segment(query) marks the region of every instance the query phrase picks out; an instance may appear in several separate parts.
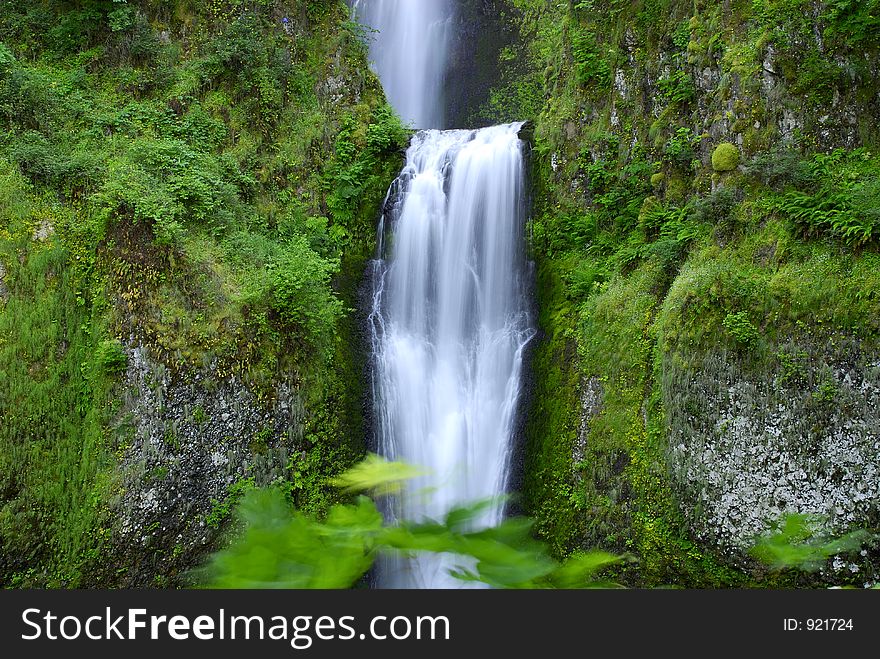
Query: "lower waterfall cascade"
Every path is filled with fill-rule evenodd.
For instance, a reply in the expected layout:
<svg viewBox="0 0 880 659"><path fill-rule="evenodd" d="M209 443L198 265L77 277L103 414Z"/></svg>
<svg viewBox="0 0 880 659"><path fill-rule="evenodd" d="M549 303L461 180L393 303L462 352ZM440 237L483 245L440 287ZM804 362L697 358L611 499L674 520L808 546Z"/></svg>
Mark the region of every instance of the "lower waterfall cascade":
<svg viewBox="0 0 880 659"><path fill-rule="evenodd" d="M496 497L473 523L482 527L500 522L504 507L500 497L508 487L514 425L520 397L524 349L535 333L528 308L524 232L526 214L524 144L519 138L521 122L476 130L427 130L416 133L406 154L406 165L392 188L380 223L378 256L372 265L372 308L369 319L373 366L372 384L378 450L385 457L423 467L428 471L391 502L387 514L393 519L440 519L454 506ZM443 588L463 585L448 573L456 565L454 556L427 556L388 559L379 567L379 586L395 588Z"/></svg>

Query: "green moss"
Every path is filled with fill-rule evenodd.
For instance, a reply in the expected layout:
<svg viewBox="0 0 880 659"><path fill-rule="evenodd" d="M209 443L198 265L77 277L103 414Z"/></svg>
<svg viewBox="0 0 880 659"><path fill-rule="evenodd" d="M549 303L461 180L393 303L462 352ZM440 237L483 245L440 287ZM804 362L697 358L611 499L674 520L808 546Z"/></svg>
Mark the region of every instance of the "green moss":
<svg viewBox="0 0 880 659"><path fill-rule="evenodd" d="M720 143L714 150L711 157L713 169L717 172L726 172L733 171L739 165L740 155L738 148L734 145L730 143Z"/></svg>
<svg viewBox="0 0 880 659"><path fill-rule="evenodd" d="M103 430L112 413L111 389L123 363L114 345L109 351L102 301L71 266L75 252L54 239L45 244L29 245L27 236L0 241L0 259L9 264L7 274L10 297L0 310L0 371L3 384L0 406L0 534L4 541L0 557L0 580L14 583L16 574L27 573L17 581L22 586L48 585L65 588L79 584L88 561L99 554L108 534L101 528L111 477L107 470L110 451Z"/></svg>
<svg viewBox="0 0 880 659"><path fill-rule="evenodd" d="M539 324L545 333L533 356L532 366L534 389L527 413L526 440L526 457L524 467L523 494L526 510L536 519L536 532L547 541L556 556L565 556L578 546L585 522L572 498L573 478L571 456L579 425L577 393L580 383L572 334L572 309L565 297L558 263L542 260L538 274L538 300L541 311Z"/></svg>

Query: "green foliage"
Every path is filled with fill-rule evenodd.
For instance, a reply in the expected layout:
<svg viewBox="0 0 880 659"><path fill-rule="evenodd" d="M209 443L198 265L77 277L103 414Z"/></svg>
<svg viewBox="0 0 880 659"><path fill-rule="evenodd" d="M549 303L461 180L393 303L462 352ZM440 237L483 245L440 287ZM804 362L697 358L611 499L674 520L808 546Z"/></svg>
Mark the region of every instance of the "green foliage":
<svg viewBox="0 0 880 659"><path fill-rule="evenodd" d="M791 221L807 236L827 235L853 246L862 246L875 243L880 235L880 168L876 156L862 149L845 155L841 149L830 154L816 154L808 164L809 175L803 189L790 189L784 194L771 200L773 210Z"/></svg>
<svg viewBox="0 0 880 659"><path fill-rule="evenodd" d="M382 517L370 500L361 497L355 505L333 507L323 523L314 521L301 513L293 512L280 492L271 489L255 491L244 498L238 513L246 528L244 534L227 549L215 555L208 570L210 585L217 588L348 588L372 566L373 558L368 550L372 537L381 529Z"/></svg>
<svg viewBox="0 0 880 659"><path fill-rule="evenodd" d="M754 546L751 552L753 556L776 570L791 568L806 571L815 571L821 568L830 557L852 552L859 549L871 536L864 530L851 532L839 537L830 537L826 532L822 532L821 520L806 515L790 514L784 517L773 532L759 539Z"/></svg>
<svg viewBox="0 0 880 659"><path fill-rule="evenodd" d="M780 371L779 380L781 384L803 384L807 375L807 368L809 356L805 351L800 350L793 354L783 351L778 352L776 356L780 365Z"/></svg>
<svg viewBox="0 0 880 659"><path fill-rule="evenodd" d="M14 55L5 43L0 42L0 78L4 79L11 74L15 66L16 60Z"/></svg>
<svg viewBox="0 0 880 659"><path fill-rule="evenodd" d="M726 186L717 189L709 195L696 199L692 205L691 217L698 222L703 222L718 226L724 226L728 224L737 205L734 191Z"/></svg>
<svg viewBox="0 0 880 659"><path fill-rule="evenodd" d="M877 87L872 72L878 30L844 34L832 25L847 15L878 16L855 2L840 2L844 12L834 18L834 2L774 0L720 4L589 2L557 3L515 0L524 45L535 76L542 76L543 106L535 121L533 254L538 270L537 296L545 339L534 355L535 399L530 408L525 474L526 510L536 518L536 530L560 556L588 545L635 552L642 562L622 568L623 581L638 584L672 582L706 585L766 585L792 582L747 574L714 557L709 545L692 543L666 469L667 413L684 396L696 416L711 380L686 369L705 355L727 354L761 381L802 385L820 429L828 409L846 404L831 375L820 379L812 372L823 360L809 344L854 335L873 350L877 333L876 231L874 227L876 156L864 150L816 155L825 145L854 142L873 145L878 136L868 120L848 125L839 112L845 105L866 118ZM782 109L795 110L799 125L783 139L778 133ZM721 128L738 137L712 158L711 138ZM600 63L623 70L626 84L614 90ZM708 67L719 74L708 91L692 76ZM660 98L645 97L655 87Z"/></svg>
<svg viewBox="0 0 880 659"><path fill-rule="evenodd" d="M386 183L391 175L391 171L383 171L378 164L389 162L389 155L401 152L406 141L406 133L399 118L388 105L377 109L372 120L366 127L365 142L358 143L358 126L354 116L346 116L336 139L333 156L325 172L325 185L329 192L327 202L333 219L343 225L349 226L358 231L366 231L366 226L353 226L355 217L359 216L364 198L376 194L375 190ZM368 225L372 231L372 217Z"/></svg>
<svg viewBox="0 0 880 659"><path fill-rule="evenodd" d="M424 472L412 466L398 462L390 462L375 454L369 454L365 459L342 474L332 480L333 484L351 492L370 492L376 495L386 495L399 493L405 481L421 476Z"/></svg>
<svg viewBox="0 0 880 659"><path fill-rule="evenodd" d="M102 341L98 346L95 355L96 362L103 371L112 376L118 375L124 371L127 365L128 359L123 347L120 341L115 339Z"/></svg>
<svg viewBox="0 0 880 659"><path fill-rule="evenodd" d="M615 159L595 158L589 155L590 161L584 167L590 190L594 194L593 201L603 220L607 218L616 230L625 231L635 226L644 200L650 191L650 178L654 166L640 157L641 154L635 154L629 162L621 163Z"/></svg>
<svg viewBox="0 0 880 659"><path fill-rule="evenodd" d="M826 25L825 34L830 37L843 39L852 46L871 46L876 47L880 38L880 0L831 0L825 3L825 10L820 18Z"/></svg>
<svg viewBox="0 0 880 659"><path fill-rule="evenodd" d="M256 490L254 477L238 479L227 488L227 496L221 500L212 499L212 509L205 518L205 524L210 527L215 529L219 528L229 519L232 512L242 499L247 497L248 494Z"/></svg>
<svg viewBox="0 0 880 659"><path fill-rule="evenodd" d="M112 467L128 446L111 444L109 428L119 410L109 391L126 369L125 349L115 337L132 337L176 377L188 378L192 369L209 368L218 379L234 374L261 397L271 396L280 376L294 380L304 398L306 446L291 459L286 472L289 495L309 511L324 512L336 498L326 480L359 456L360 382L356 327L349 315L364 258L371 253L376 212L399 167L406 135L367 69L366 53L343 25L350 15L342 3L311 2L289 15L296 40L279 24L276 0L176 3L94 1L66 3L3 2L0 18L0 261L3 265L0 289L0 417L0 545L0 582L35 586L92 584L110 553L100 553L113 529L104 511L118 488ZM332 75L346 81L343 100L326 98L322 82ZM176 543L152 528L152 547ZM260 435L250 448L262 451L266 438ZM337 140L351 147L332 157ZM222 527L223 502L213 522Z"/></svg>
<svg viewBox="0 0 880 659"><path fill-rule="evenodd" d="M797 152L787 148L778 148L768 152L757 153L745 166L745 174L756 179L766 186L781 190L789 186L800 188L810 183L813 178L808 162Z"/></svg>
<svg viewBox="0 0 880 659"><path fill-rule="evenodd" d="M269 298L271 307L283 324L309 345L328 354L331 346L327 344L329 328L334 328L343 311L342 302L332 294L328 281L336 266L322 258L311 249L305 239L300 238L289 242L280 256L268 265Z"/></svg>
<svg viewBox="0 0 880 659"><path fill-rule="evenodd" d="M671 39L674 45L679 49L686 52L686 50L691 38L691 29L689 20L684 20L676 27L672 35Z"/></svg>
<svg viewBox="0 0 880 659"><path fill-rule="evenodd" d="M565 262L558 257L552 260L544 258L538 271L538 289L543 295L539 323L546 333L546 338L537 346L533 360L535 391L526 418L527 445L523 492L527 508L535 518L535 532L550 545L554 557L565 556L576 548L586 522L571 502L572 487L571 454L578 435L579 415L578 389L581 376L575 364L576 359L574 338L576 315L567 294L568 288L562 277Z"/></svg>
<svg viewBox="0 0 880 659"><path fill-rule="evenodd" d="M227 162L194 150L182 141L170 139L152 140L145 139L133 142L123 157L109 163L106 180L94 200L110 223L119 217L122 221L145 222L150 226L160 244L178 246L185 235L188 225L220 236L243 220L247 211L243 207L236 181L229 170Z"/></svg>
<svg viewBox="0 0 880 659"><path fill-rule="evenodd" d="M751 347L760 339L760 333L755 325L751 322L747 311L739 311L741 312L731 313L726 316L722 323L725 328L737 344L746 347Z"/></svg>
<svg viewBox="0 0 880 659"><path fill-rule="evenodd" d="M657 82L658 90L667 103L674 104L685 104L694 100L696 95L696 89L692 78L689 74L682 70L678 69L671 72L668 77L660 78Z"/></svg>
<svg viewBox="0 0 880 659"><path fill-rule="evenodd" d="M683 127L679 127L666 143L664 147L664 155L674 164L678 167L686 170L691 168L696 155L695 147L699 144L699 138L695 136L689 128Z"/></svg>
<svg viewBox="0 0 880 659"><path fill-rule="evenodd" d="M266 37L267 19L257 14L243 13L237 17L212 41L210 54L202 66L214 76L228 79L234 91L235 99L243 104L243 109L252 116L261 130L267 132L276 126L280 119L289 84L293 75L292 64L285 55L283 50Z"/></svg>
<svg viewBox="0 0 880 659"><path fill-rule="evenodd" d="M278 489L255 490L246 495L239 508L239 515L245 527L243 533L234 539L229 547L215 554L200 576L212 588L347 588L353 586L370 568L380 553L436 552L458 555L463 563L450 573L463 581L480 582L498 588L528 588L543 587L570 588L609 585L596 580L596 575L605 568L619 562L622 558L601 552L580 553L561 565L549 557L544 546L530 537L531 523L526 519L510 518L495 527L475 528L476 522L490 501L452 509L442 521L413 523L405 521L386 526L374 502L362 495L352 503L333 505L324 520L319 521L291 508ZM340 482L353 489L365 488L386 492L397 487L402 479L411 478L420 470L393 463L383 465L376 457L340 477Z"/></svg>
<svg viewBox="0 0 880 659"><path fill-rule="evenodd" d="M597 46L590 30L576 26L571 28L571 52L577 78L581 85L594 85L600 88L606 88L610 86L612 78L611 67Z"/></svg>
<svg viewBox="0 0 880 659"><path fill-rule="evenodd" d="M740 155L738 148L734 145L730 143L720 143L714 150L712 154L712 163L713 169L717 172L728 172L734 170L739 165Z"/></svg>
<svg viewBox="0 0 880 659"><path fill-rule="evenodd" d="M100 311L93 307L93 298L76 271L69 266L73 253L53 240L37 249L25 250L21 240L2 239L6 227L0 226L0 259L8 266L6 281L11 295L0 311L0 431L0 583L9 584L17 574L26 573L19 585L75 586L82 579L85 566L98 552L107 534L100 529L104 496L106 450L103 428L110 411L110 389L119 365L113 357L107 362L94 360L94 354L107 356L106 341ZM15 208L3 200L0 204L7 209Z"/></svg>

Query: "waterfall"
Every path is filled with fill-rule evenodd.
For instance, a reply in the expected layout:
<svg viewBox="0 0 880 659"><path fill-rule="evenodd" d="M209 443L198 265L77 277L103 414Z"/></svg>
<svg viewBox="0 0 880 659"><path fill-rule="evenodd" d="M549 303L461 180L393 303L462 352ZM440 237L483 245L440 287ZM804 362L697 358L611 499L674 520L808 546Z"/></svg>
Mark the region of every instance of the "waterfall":
<svg viewBox="0 0 880 659"><path fill-rule="evenodd" d="M370 37L370 56L389 101L404 121L416 128L440 128L446 126L442 93L449 43L449 32L454 10L452 0L355 0L353 6L358 19L378 32Z"/></svg>
<svg viewBox="0 0 880 659"><path fill-rule="evenodd" d="M428 470L389 503L386 514L392 520L442 520L453 506L494 499L471 524L478 528L500 523L504 511L500 496L507 491L524 349L535 333L528 310L523 239L526 207L523 144L518 136L521 122L477 130L435 130L444 126L441 92L453 13L452 0L357 0L353 6L358 18L379 32L370 43L370 54L389 100L404 119L423 129L414 136L407 152L405 166L389 193L380 222L378 256L372 263L372 309L369 317L376 441L381 454ZM410 557L382 558L378 572L379 586L395 588L439 588L463 585L448 572L459 564L461 557L426 554Z"/></svg>
<svg viewBox="0 0 880 659"><path fill-rule="evenodd" d="M373 383L379 450L383 455L427 468L431 473L410 483L410 489L394 502L389 515L409 519L442 519L451 507L505 493L524 348L533 335L523 278L524 172L519 123L471 131L422 131L413 138L394 198L387 205L381 228L392 236L384 257L374 261L373 307L370 322L373 344ZM390 587L450 587L462 584L446 574L454 557L427 556L387 562L381 570L381 584ZM497 503L484 511L477 525L492 525L501 521L502 505Z"/></svg>

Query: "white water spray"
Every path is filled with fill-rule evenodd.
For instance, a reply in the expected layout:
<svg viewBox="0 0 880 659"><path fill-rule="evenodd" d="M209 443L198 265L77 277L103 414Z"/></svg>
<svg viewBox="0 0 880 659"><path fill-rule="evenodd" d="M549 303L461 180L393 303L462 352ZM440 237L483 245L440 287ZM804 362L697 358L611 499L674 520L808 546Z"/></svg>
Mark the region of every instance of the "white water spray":
<svg viewBox="0 0 880 659"><path fill-rule="evenodd" d="M397 197L387 208L380 231L389 230L392 243L386 246L387 258L375 261L373 309L370 317L373 345L373 387L379 448L384 456L428 468L431 474L410 483L410 489L394 502L389 515L412 520L441 519L452 507L502 495L506 490L524 347L534 334L527 309L523 278L524 168L519 123L472 131L422 131L415 136L408 151L406 165L397 182ZM463 583L447 575L455 557L425 554L414 559L387 561L380 570L380 584L386 587L456 587ZM496 502L474 523L480 527L499 523L504 507Z"/></svg>

